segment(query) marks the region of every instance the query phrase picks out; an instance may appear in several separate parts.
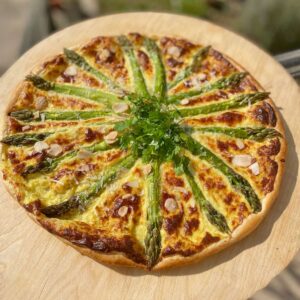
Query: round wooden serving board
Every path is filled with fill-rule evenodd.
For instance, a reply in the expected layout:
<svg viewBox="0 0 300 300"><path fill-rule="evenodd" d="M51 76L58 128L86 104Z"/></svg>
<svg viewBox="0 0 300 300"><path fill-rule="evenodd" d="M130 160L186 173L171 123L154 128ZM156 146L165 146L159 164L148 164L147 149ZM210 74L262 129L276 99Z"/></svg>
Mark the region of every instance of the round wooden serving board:
<svg viewBox="0 0 300 300"><path fill-rule="evenodd" d="M233 33L201 20L175 15L155 13L131 13L103 17L87 21L68 28L51 36L34 47L18 60L0 80L0 116L13 95L16 85L38 64L67 47L82 43L98 35L114 35L131 32L150 34L178 36L184 37L196 43L209 44L233 58L251 73L271 95L280 111L284 120L288 143L288 154L285 174L279 196L270 213L259 227L249 236L240 242L220 253L209 258L198 264L156 273L149 273L139 270L104 266L83 255L66 245L37 225L27 216L25 211L9 195L2 184L0 191L1 214L0 221L0 299L6 300L47 299L173 299L245 299L268 284L271 279L287 266L299 249L300 241L300 220L299 216L300 206L300 181L297 182L300 145L300 94L299 87L281 66L271 57L251 43Z"/></svg>

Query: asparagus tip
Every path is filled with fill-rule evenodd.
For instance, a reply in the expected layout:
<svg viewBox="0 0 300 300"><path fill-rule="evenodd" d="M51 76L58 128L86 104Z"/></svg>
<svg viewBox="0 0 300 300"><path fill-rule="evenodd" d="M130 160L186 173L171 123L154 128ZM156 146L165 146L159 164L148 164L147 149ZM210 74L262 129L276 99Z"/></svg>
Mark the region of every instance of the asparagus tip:
<svg viewBox="0 0 300 300"><path fill-rule="evenodd" d="M28 81L32 82L34 86L40 89L45 90L51 90L53 87L53 83L51 83L47 81L41 77L37 75L33 74L29 74L31 75L27 75L25 79Z"/></svg>

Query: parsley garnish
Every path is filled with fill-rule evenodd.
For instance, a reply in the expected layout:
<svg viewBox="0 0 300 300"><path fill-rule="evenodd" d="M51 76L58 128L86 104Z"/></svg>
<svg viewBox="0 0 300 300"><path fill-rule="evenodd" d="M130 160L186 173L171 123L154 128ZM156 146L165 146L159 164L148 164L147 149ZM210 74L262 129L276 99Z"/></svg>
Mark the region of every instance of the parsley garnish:
<svg viewBox="0 0 300 300"><path fill-rule="evenodd" d="M118 123L114 128L121 133L120 142L121 148L126 149L130 148L135 156L142 158L143 162L148 162L156 160L163 161L173 160L180 153L180 134L183 130L176 120L177 113L171 112L169 111L167 106L156 98L152 96L146 98L142 97L132 98L130 100L132 104L132 118L123 122Z"/></svg>

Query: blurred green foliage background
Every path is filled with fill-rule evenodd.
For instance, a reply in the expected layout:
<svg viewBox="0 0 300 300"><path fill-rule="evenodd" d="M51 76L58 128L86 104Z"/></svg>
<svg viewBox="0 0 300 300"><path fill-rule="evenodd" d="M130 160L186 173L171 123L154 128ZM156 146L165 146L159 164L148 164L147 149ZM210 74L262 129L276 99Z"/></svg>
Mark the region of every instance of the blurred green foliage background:
<svg viewBox="0 0 300 300"><path fill-rule="evenodd" d="M52 15L52 24L54 30L60 29L69 23L73 23L85 18L121 12L136 11L159 11L184 14L206 19L235 31L251 39L264 48L275 54L286 51L300 48L300 0L48 0L50 4L50 12ZM62 22L61 13L65 13L66 22ZM56 18L62 26L55 24ZM59 19L55 14L59 13Z"/></svg>

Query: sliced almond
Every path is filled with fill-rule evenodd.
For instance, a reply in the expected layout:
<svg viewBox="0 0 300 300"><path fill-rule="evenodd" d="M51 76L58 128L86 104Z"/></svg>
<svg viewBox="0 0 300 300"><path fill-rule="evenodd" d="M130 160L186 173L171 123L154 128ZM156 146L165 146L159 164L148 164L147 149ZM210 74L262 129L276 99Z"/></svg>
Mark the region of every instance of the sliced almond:
<svg viewBox="0 0 300 300"><path fill-rule="evenodd" d="M152 169L152 168L151 164L146 164L148 165L143 166L143 171L144 175L147 175L151 173Z"/></svg>
<svg viewBox="0 0 300 300"><path fill-rule="evenodd" d="M195 77L190 80L190 81L192 85L192 86L197 87L200 83L200 82L199 78Z"/></svg>
<svg viewBox="0 0 300 300"><path fill-rule="evenodd" d="M40 114L41 121L44 122L46 118L44 113Z"/></svg>
<svg viewBox="0 0 300 300"><path fill-rule="evenodd" d="M124 103L117 103L112 106L113 110L117 113L121 113L125 112L129 109L129 105L127 103L123 102Z"/></svg>
<svg viewBox="0 0 300 300"><path fill-rule="evenodd" d="M246 154L243 154L239 155L234 155L232 159L232 163L237 166L243 167L247 167L251 165L252 159L252 157L250 155Z"/></svg>
<svg viewBox="0 0 300 300"><path fill-rule="evenodd" d="M76 67L72 65L72 66L67 67L64 72L64 75L69 76L76 76L77 74L77 69Z"/></svg>
<svg viewBox="0 0 300 300"><path fill-rule="evenodd" d="M175 211L178 207L177 202L176 203L175 199L171 198L167 198L164 204L164 205L167 210L167 211L171 212Z"/></svg>
<svg viewBox="0 0 300 300"><path fill-rule="evenodd" d="M48 102L46 98L42 96L38 97L35 100L35 108L38 110L42 110L44 109L48 106Z"/></svg>
<svg viewBox="0 0 300 300"><path fill-rule="evenodd" d="M124 194L122 197L122 199L126 200L127 198L128 200L132 198L134 196L131 194Z"/></svg>
<svg viewBox="0 0 300 300"><path fill-rule="evenodd" d="M255 176L259 175L260 171L258 162L257 162L253 163L253 164L249 166L249 168Z"/></svg>
<svg viewBox="0 0 300 300"><path fill-rule="evenodd" d="M77 170L81 172L85 172L86 173L90 171L90 169L88 165L82 165L80 166L79 166Z"/></svg>
<svg viewBox="0 0 300 300"><path fill-rule="evenodd" d="M106 140L106 143L110 145L111 144L113 144L118 140L116 139L112 140Z"/></svg>
<svg viewBox="0 0 300 300"><path fill-rule="evenodd" d="M115 140L117 138L118 134L118 132L116 131L112 131L110 132L106 135L104 136L104 140L106 141L111 140Z"/></svg>
<svg viewBox="0 0 300 300"><path fill-rule="evenodd" d="M83 149L82 149L78 151L77 157L80 159L85 159L91 157L93 154L93 152Z"/></svg>
<svg viewBox="0 0 300 300"><path fill-rule="evenodd" d="M191 207L194 208L196 207L196 203L195 199L191 199L190 204Z"/></svg>
<svg viewBox="0 0 300 300"><path fill-rule="evenodd" d="M124 217L127 213L128 211L128 207L126 206L121 206L118 210L118 214L120 217Z"/></svg>
<svg viewBox="0 0 300 300"><path fill-rule="evenodd" d="M167 51L169 55L171 55L177 58L179 58L181 54L182 50L182 49L176 46L172 46L170 47L169 47Z"/></svg>
<svg viewBox="0 0 300 300"><path fill-rule="evenodd" d="M177 191L182 192L184 194L188 194L188 192L185 188L178 186L174 186L173 189Z"/></svg>
<svg viewBox="0 0 300 300"><path fill-rule="evenodd" d="M49 180L57 184L64 185L63 183L58 180L52 179Z"/></svg>
<svg viewBox="0 0 300 300"><path fill-rule="evenodd" d="M206 74L202 73L197 76L200 81L206 80L207 77Z"/></svg>
<svg viewBox="0 0 300 300"><path fill-rule="evenodd" d="M237 147L241 150L245 148L245 144L244 143L241 139L237 139L236 142Z"/></svg>
<svg viewBox="0 0 300 300"><path fill-rule="evenodd" d="M35 143L34 146L34 150L37 152L43 152L41 151L45 150L49 148L49 146L46 142L42 141L39 141Z"/></svg>
<svg viewBox="0 0 300 300"><path fill-rule="evenodd" d="M26 125L22 127L22 131L26 131L30 129L30 126L28 125Z"/></svg>
<svg viewBox="0 0 300 300"><path fill-rule="evenodd" d="M40 115L40 112L38 111L34 112L33 115L34 119L39 119Z"/></svg>
<svg viewBox="0 0 300 300"><path fill-rule="evenodd" d="M109 50L105 48L106 49L103 49L99 52L98 57L99 57L101 61L105 61L109 58L111 54Z"/></svg>
<svg viewBox="0 0 300 300"><path fill-rule="evenodd" d="M108 128L104 126L100 126L102 127L99 127L97 131L102 134L106 134L108 132Z"/></svg>
<svg viewBox="0 0 300 300"><path fill-rule="evenodd" d="M51 144L49 149L47 151L48 155L53 156L51 157L56 157L60 155L63 151L62 147L58 144Z"/></svg>
<svg viewBox="0 0 300 300"><path fill-rule="evenodd" d="M127 182L127 186L134 188L137 188L139 186L139 182L136 180L131 181Z"/></svg>
<svg viewBox="0 0 300 300"><path fill-rule="evenodd" d="M185 105L189 104L189 100L188 99L184 99L180 101L181 106L182 105Z"/></svg>

